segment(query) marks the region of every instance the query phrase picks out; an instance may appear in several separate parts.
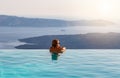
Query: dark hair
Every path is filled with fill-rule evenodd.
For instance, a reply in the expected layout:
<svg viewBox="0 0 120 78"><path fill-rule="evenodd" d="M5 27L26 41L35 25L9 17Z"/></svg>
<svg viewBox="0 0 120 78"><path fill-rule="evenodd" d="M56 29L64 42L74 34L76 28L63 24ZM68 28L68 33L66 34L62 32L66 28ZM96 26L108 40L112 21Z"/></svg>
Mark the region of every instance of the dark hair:
<svg viewBox="0 0 120 78"><path fill-rule="evenodd" d="M53 41L52 39L52 47L56 47L57 45L58 43L59 45L59 40L58 39L54 39Z"/></svg>

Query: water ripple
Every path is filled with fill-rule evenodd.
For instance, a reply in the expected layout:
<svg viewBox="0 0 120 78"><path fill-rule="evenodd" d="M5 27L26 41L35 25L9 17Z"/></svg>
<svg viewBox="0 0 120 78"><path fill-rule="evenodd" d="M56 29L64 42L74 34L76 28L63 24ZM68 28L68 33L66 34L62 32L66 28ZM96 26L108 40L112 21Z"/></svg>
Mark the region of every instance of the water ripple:
<svg viewBox="0 0 120 78"><path fill-rule="evenodd" d="M0 50L0 78L119 78L120 76L120 61L119 63L120 57L120 50L68 50L60 56L59 55L58 60L54 61L52 61L50 53L49 54L48 50Z"/></svg>

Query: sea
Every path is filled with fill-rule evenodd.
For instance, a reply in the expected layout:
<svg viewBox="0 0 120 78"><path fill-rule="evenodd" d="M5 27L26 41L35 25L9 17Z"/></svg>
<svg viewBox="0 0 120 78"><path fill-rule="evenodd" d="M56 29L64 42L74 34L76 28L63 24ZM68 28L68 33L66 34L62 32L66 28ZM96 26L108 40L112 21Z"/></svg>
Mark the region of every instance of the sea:
<svg viewBox="0 0 120 78"><path fill-rule="evenodd" d="M29 38L31 37L35 37L47 35L70 35L79 34L94 33L107 33L112 32L119 33L120 31L120 27L118 26L69 26L65 27L67 26L63 27L22 27L24 26L18 27L2 27L1 25L0 30L0 49L15 49L14 47L16 46L26 44L24 43L19 41L19 39Z"/></svg>
<svg viewBox="0 0 120 78"><path fill-rule="evenodd" d="M120 78L120 49L68 49L63 53L58 56L58 55L52 56L48 49L41 49L33 50L25 49L27 50L21 49L16 49L13 47L24 44L26 43L19 42L19 39L42 36L47 35L65 35L78 34L97 33L108 33L112 32L116 33L120 33L120 28L112 26L113 27L108 26L102 27L104 26L77 26L73 27L41 27L0 27L0 78Z"/></svg>

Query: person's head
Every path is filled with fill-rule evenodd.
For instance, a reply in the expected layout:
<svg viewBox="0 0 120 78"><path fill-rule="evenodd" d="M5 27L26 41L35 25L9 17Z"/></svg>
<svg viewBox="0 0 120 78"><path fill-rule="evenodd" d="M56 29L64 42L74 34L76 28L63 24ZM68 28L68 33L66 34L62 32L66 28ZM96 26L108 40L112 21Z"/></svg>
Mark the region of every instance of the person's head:
<svg viewBox="0 0 120 78"><path fill-rule="evenodd" d="M60 41L58 39L54 39L53 41L52 39L52 47L55 47L60 46Z"/></svg>

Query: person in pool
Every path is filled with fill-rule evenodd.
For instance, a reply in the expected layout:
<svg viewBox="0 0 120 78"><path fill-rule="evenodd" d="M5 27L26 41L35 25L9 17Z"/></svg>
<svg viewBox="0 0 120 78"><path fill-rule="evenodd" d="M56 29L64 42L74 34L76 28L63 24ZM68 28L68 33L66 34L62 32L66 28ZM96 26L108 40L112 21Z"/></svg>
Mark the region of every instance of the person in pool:
<svg viewBox="0 0 120 78"><path fill-rule="evenodd" d="M58 39L54 39L52 42L52 46L50 48L50 52L53 53L62 53L67 49L64 47L60 46L60 41Z"/></svg>
<svg viewBox="0 0 120 78"><path fill-rule="evenodd" d="M50 50L50 52L52 55L52 60L57 60L58 59L58 55L59 57L61 52L62 53L67 49L64 47L60 46L60 41L58 39L55 39L52 41L52 45L49 50Z"/></svg>

